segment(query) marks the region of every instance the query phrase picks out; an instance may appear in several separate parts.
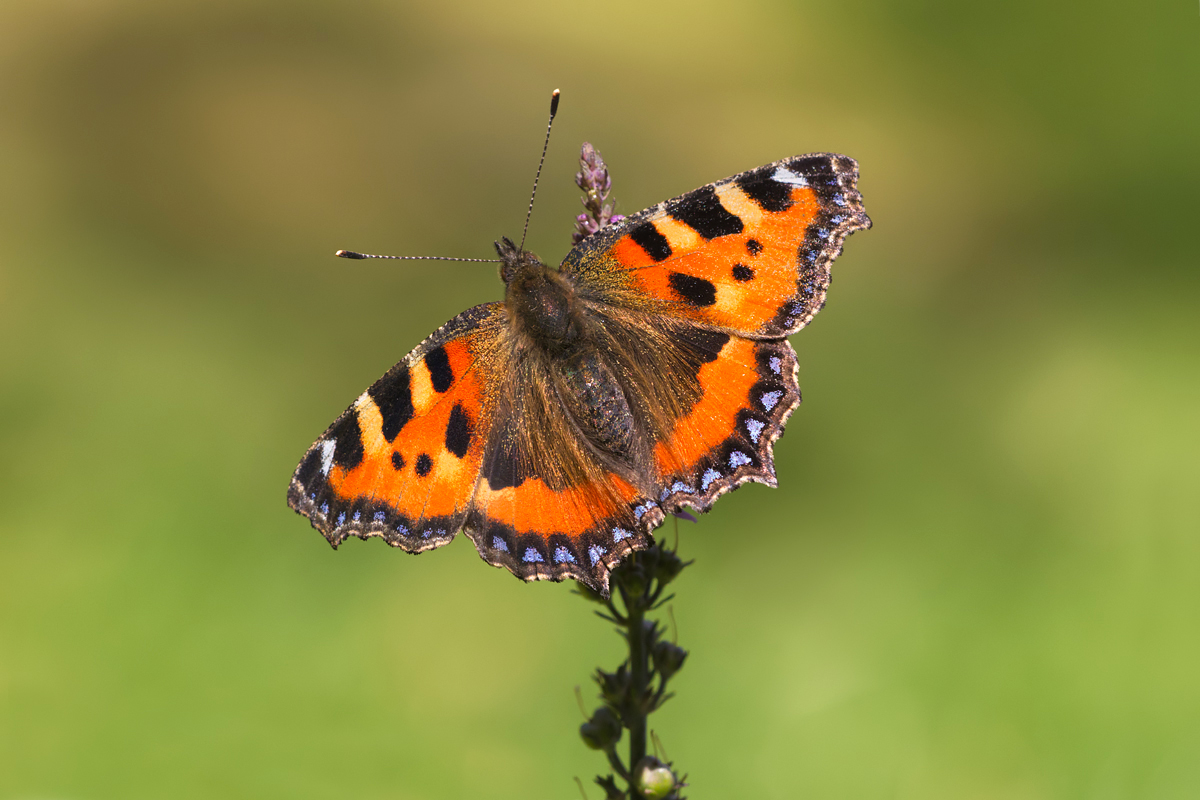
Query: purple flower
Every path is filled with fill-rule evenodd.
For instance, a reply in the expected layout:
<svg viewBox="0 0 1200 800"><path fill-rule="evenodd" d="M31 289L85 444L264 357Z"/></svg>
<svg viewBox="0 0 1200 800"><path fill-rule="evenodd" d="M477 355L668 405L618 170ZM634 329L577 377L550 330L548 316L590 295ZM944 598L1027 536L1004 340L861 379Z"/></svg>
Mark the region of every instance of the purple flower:
<svg viewBox="0 0 1200 800"><path fill-rule="evenodd" d="M573 243L578 243L607 225L622 221L625 216L613 214L613 205L607 201L612 183L608 170L599 152L590 143L586 142L581 146L580 169L575 178L575 182L585 194L581 201L585 208L585 213L578 215L576 221L576 229L573 235Z"/></svg>

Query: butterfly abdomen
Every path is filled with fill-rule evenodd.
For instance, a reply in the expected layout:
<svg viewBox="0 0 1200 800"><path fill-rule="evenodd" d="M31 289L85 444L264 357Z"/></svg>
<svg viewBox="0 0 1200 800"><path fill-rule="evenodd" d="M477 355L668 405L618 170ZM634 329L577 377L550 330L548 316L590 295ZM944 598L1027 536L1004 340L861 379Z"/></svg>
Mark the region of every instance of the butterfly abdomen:
<svg viewBox="0 0 1200 800"><path fill-rule="evenodd" d="M582 432L596 447L606 453L628 460L634 449L635 429L632 411L619 382L597 353L584 351L573 357L561 370L561 382L558 390L564 404Z"/></svg>

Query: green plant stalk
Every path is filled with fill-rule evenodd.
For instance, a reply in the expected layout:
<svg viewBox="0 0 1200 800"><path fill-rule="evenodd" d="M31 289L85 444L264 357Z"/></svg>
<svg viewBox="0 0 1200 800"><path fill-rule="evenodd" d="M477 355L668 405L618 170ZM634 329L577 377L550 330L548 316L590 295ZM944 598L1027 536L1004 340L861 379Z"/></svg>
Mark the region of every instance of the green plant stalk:
<svg viewBox="0 0 1200 800"><path fill-rule="evenodd" d="M649 686L649 644L647 640L647 629L644 622L645 610L642 605L642 597L636 598L632 605L622 592L628 614L626 624L630 655L629 660L631 668L631 718L626 721L630 736L629 765L632 770L646 754L647 714L646 702Z"/></svg>
<svg viewBox="0 0 1200 800"><path fill-rule="evenodd" d="M606 598L583 586L576 591L587 599L605 607L596 614L616 626L627 646L627 659L614 671L596 670L595 677L603 703L581 727L579 733L590 749L602 750L615 774L595 780L606 792L606 800L652 797L662 800L683 800L679 791L685 786L684 777L673 772L673 766L647 753L648 717L671 697L666 685L683 665L688 652L663 637L667 629L647 617L649 613L667 603L674 595L663 596L666 588L690 562L682 562L675 551L656 542L648 549L630 554L611 574L612 594ZM616 750L625 731L629 734L628 762L624 762ZM623 780L627 788L618 788L614 775Z"/></svg>

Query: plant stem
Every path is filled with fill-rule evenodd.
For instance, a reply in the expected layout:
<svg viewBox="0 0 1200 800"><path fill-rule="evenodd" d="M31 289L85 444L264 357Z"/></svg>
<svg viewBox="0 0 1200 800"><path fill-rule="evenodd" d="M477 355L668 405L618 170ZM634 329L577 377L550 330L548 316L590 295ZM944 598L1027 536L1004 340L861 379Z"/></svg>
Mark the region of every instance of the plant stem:
<svg viewBox="0 0 1200 800"><path fill-rule="evenodd" d="M604 752L613 770L626 784L626 789L619 788L613 775L597 776L596 782L605 790L607 800L630 800L649 795L664 800L680 800L685 777L674 772L674 766L647 755L648 716L671 697L665 686L684 664L687 652L662 636L668 630L646 616L674 596L663 598L664 590L690 562L682 562L675 551L656 543L645 550L629 554L611 573L611 595L607 597L582 587L578 590L586 599L606 607L596 615L617 626L627 643L628 657L613 673L599 668L594 677L601 690L602 704L579 729L586 746ZM616 749L625 730L629 735L628 763L624 765Z"/></svg>
<svg viewBox="0 0 1200 800"><path fill-rule="evenodd" d="M630 654L631 680L631 707L634 711L633 718L627 721L630 737L629 768L633 770L646 754L646 741L647 721L644 700L648 692L649 674L649 651L644 620L645 609L642 604L643 597L636 597L631 605L626 595L627 621L627 632Z"/></svg>

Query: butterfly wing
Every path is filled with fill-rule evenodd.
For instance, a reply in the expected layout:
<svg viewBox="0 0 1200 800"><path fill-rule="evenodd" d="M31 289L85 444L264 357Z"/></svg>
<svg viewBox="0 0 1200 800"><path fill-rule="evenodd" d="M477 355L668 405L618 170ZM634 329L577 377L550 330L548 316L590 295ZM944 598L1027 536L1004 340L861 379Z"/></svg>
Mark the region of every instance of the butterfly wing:
<svg viewBox="0 0 1200 800"><path fill-rule="evenodd" d="M494 424L471 511L465 527L485 562L506 568L524 580L559 580L572 577L607 595L610 569L631 551L649 546L648 525L662 515L640 487L636 470L594 447L593 440L582 434L572 411L571 376L579 365L522 353L517 345L502 384L498 388ZM593 375L603 354L594 352L583 355L583 371ZM632 416L627 408L611 414L617 426L632 422ZM614 394L609 401L622 402Z"/></svg>
<svg viewBox="0 0 1200 800"><path fill-rule="evenodd" d="M830 280L830 267L848 234L871 226L857 188L858 169L855 160L837 154L813 154L781 160L709 185L639 213L584 240L567 257L560 269L576 281L582 295L610 331L626 327L632 334L613 348L641 366L631 391L645 398L644 406L656 412L652 466L654 501L668 512L685 506L706 511L720 494L749 480L776 485L772 447L800 399L794 352L784 337L804 327L822 307Z"/></svg>
<svg viewBox="0 0 1200 800"><path fill-rule="evenodd" d="M837 154L813 154L786 159L719 181L631 216L584 240L569 253L561 268L597 301L671 316L755 338L779 338L798 331L821 309L830 279L830 265L841 252L843 241L851 232L870 227L857 187L858 169L855 160Z"/></svg>
<svg viewBox="0 0 1200 800"><path fill-rule="evenodd" d="M505 316L502 304L486 304L467 310L434 333L359 397L308 450L294 474L288 490L288 504L311 521L335 547L350 536L380 536L390 544L417 553L449 542L465 520L475 489L492 422L490 388L502 363L501 345Z"/></svg>
<svg viewBox="0 0 1200 800"><path fill-rule="evenodd" d="M719 495L749 480L776 486L772 449L791 413L800 403L795 354L787 340L758 340L694 328L679 337L680 344L701 356L695 373L700 395L686 412L675 417L655 445L654 464L659 502L667 511L686 506L706 512Z"/></svg>

